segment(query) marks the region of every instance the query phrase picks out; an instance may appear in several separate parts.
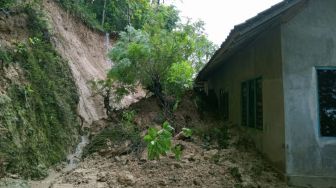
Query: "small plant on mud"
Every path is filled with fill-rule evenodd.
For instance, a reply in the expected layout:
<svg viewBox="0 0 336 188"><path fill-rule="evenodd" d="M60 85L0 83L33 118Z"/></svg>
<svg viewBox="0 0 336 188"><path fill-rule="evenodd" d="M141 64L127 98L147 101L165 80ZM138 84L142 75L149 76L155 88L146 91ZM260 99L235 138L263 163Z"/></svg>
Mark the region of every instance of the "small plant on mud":
<svg viewBox="0 0 336 188"><path fill-rule="evenodd" d="M171 149L172 132L174 129L168 122L164 122L161 130L157 130L156 128L149 128L148 131L147 135L145 135L144 139L147 144L148 152L148 157L150 160L159 159L160 155L164 155L165 156Z"/></svg>
<svg viewBox="0 0 336 188"><path fill-rule="evenodd" d="M163 123L162 129L158 130L155 128L149 128L148 131L147 135L145 135L144 139L147 144L148 154L148 159L153 160L157 160L159 159L161 155L166 156L168 152L172 152L175 156L176 161L177 160L181 160L180 159L182 153L182 149L181 145L178 144L173 146L172 143L172 132L174 129L167 121ZM192 134L191 130L187 128L184 128L183 131L184 136L189 138Z"/></svg>
<svg viewBox="0 0 336 188"><path fill-rule="evenodd" d="M186 138L190 138L191 137L193 133L191 129L189 128L182 128L182 133Z"/></svg>
<svg viewBox="0 0 336 188"><path fill-rule="evenodd" d="M124 111L122 115L122 119L124 123L130 124L133 123L134 118L136 114L137 113L133 110L127 110L129 111Z"/></svg>

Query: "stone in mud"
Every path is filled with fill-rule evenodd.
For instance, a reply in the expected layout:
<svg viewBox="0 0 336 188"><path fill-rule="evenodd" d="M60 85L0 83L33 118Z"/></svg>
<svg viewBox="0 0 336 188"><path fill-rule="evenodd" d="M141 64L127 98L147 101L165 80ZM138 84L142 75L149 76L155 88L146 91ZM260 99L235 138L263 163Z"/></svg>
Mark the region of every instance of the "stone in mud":
<svg viewBox="0 0 336 188"><path fill-rule="evenodd" d="M218 150L216 149L212 149L214 150L205 151L204 154L204 159L207 160L211 159L211 158L217 154L218 154Z"/></svg>
<svg viewBox="0 0 336 188"><path fill-rule="evenodd" d="M108 176L109 176L108 172L101 172L97 174L97 181L100 182L106 182L108 180Z"/></svg>
<svg viewBox="0 0 336 188"><path fill-rule="evenodd" d="M118 182L123 185L130 186L134 185L136 183L136 179L135 178L130 172L126 171L124 172L122 172L117 175L118 177Z"/></svg>

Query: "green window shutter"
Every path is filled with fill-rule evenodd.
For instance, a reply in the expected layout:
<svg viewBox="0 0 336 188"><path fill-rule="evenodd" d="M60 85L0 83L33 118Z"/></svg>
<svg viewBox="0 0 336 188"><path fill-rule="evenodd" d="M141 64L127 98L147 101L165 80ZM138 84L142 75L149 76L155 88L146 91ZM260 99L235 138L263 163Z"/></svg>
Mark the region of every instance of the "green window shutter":
<svg viewBox="0 0 336 188"><path fill-rule="evenodd" d="M241 125L243 126L247 126L247 122L248 120L247 116L248 112L248 82L243 82L241 86L241 114L242 112Z"/></svg>
<svg viewBox="0 0 336 188"><path fill-rule="evenodd" d="M263 103L262 86L262 78L257 78L255 84L256 82L256 128L262 130L263 130Z"/></svg>
<svg viewBox="0 0 336 188"><path fill-rule="evenodd" d="M248 126L252 128L255 128L256 115L256 111L255 107L256 103L255 98L256 89L255 84L255 80L251 80L247 83L249 83L248 103Z"/></svg>

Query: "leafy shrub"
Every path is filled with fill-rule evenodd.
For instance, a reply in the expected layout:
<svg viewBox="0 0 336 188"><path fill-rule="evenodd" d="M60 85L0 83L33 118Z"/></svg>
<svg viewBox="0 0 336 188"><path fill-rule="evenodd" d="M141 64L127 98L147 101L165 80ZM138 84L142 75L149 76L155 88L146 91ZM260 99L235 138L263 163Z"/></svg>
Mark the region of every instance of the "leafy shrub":
<svg viewBox="0 0 336 188"><path fill-rule="evenodd" d="M125 141L131 141L131 147L133 151L134 151L138 150L141 144L140 132L137 126L133 123L136 112L133 110L127 110L122 112L121 118L121 122L118 124L112 125L101 132L92 138L92 140L89 144L84 150L84 156L101 150L107 148L107 141L109 141L115 144L121 143Z"/></svg>
<svg viewBox="0 0 336 188"><path fill-rule="evenodd" d="M149 128L147 133L144 138L145 142L147 143L148 155L148 159L152 160L156 159L157 160L159 159L161 155L165 157L168 152L170 152L174 153L176 159L179 160L181 156L182 152L182 146L178 144L174 146L172 146L172 132L174 128L170 126L170 125L167 121L162 124L162 129L158 130L155 128ZM192 134L190 129L185 129L185 131L186 135L191 136L191 133Z"/></svg>
<svg viewBox="0 0 336 188"><path fill-rule="evenodd" d="M12 61L12 57L13 58L11 53L7 50L3 49L0 48L0 68L3 69L3 68L8 66Z"/></svg>
<svg viewBox="0 0 336 188"><path fill-rule="evenodd" d="M178 96L179 99L183 93L184 95L184 92L192 87L194 70L190 63L188 62L184 61L180 63L173 63L168 72L167 78L167 82L166 86L169 93Z"/></svg>
<svg viewBox="0 0 336 188"><path fill-rule="evenodd" d="M107 128L98 134L94 136L89 144L84 150L84 151L83 155L86 156L92 153L97 152L108 147L108 141L114 144L119 144L128 140L131 141L131 147L132 151L137 151L139 148L141 144L142 139L141 141L140 133L139 129L133 124L121 124L117 125L114 125Z"/></svg>
<svg viewBox="0 0 336 188"><path fill-rule="evenodd" d="M165 156L171 149L172 133L171 133L173 129L168 122L164 122L161 130L157 130L156 128L149 128L148 131L147 135L145 135L144 139L147 144L148 154L148 158L151 160L160 158L160 154Z"/></svg>
<svg viewBox="0 0 336 188"><path fill-rule="evenodd" d="M191 129L187 128L182 128L182 132L183 134L186 138L190 138L191 137L193 133Z"/></svg>

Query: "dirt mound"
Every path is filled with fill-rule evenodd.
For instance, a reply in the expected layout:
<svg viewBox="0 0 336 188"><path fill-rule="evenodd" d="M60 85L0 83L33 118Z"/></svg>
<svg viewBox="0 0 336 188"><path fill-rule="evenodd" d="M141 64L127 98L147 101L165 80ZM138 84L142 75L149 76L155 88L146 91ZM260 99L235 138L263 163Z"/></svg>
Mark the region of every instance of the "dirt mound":
<svg viewBox="0 0 336 188"><path fill-rule="evenodd" d="M105 188L116 187L190 187L247 187L251 188L258 187L276 187L281 188L287 186L278 177L278 176L263 160L257 153L247 151L243 152L233 147L226 149L216 149L206 150L201 147L202 143L193 142L177 141L185 147L181 161L176 161L173 156L162 157L160 161L148 161L137 157L133 155L126 155L116 156L111 158L107 156L103 157L97 154L92 155L84 160L79 167L70 173L65 175L58 179L54 187L61 187L61 185L66 185L70 187L101 187Z"/></svg>
<svg viewBox="0 0 336 188"><path fill-rule="evenodd" d="M106 117L103 107L102 99L98 95L94 96L89 82L96 79L105 79L107 70L109 69L111 65L107 60L106 56L107 48L105 45L105 35L91 30L80 21L59 7L57 3L51 0L43 0L43 8L46 12L53 31L52 40L57 50L62 56L64 58L69 61L73 76L77 85L80 96L80 99L78 107L78 112L85 126L90 126L94 122Z"/></svg>
<svg viewBox="0 0 336 188"><path fill-rule="evenodd" d="M78 167L73 171L60 177L56 180L53 188L60 187L99 187L103 188L120 187L223 187L266 188L270 187L281 188L286 187L285 183L280 179L278 175L258 152L254 149L253 145L239 135L239 130L233 126L229 126L228 131L229 137L225 148L221 148L216 142L208 142L196 134L190 140L173 140L174 144L179 144L184 148L182 153L181 160L176 160L171 153L157 161L148 161L146 156L147 152L144 148L140 148L137 152L113 152L119 149L123 151L130 151L124 148L129 142L126 137L123 142L106 144L107 150L112 152L107 152L103 149L90 155L80 163ZM164 120L162 116L161 110L154 97L150 97L132 105L127 111L136 111L134 122L135 126L139 127L142 133L148 126L157 126ZM199 126L206 126L210 127L223 124L213 118L210 124L210 120L201 120L198 111L191 95L187 95L174 115L181 118L175 118L175 123L180 124L193 126L194 131ZM201 129L211 131L211 128Z"/></svg>

